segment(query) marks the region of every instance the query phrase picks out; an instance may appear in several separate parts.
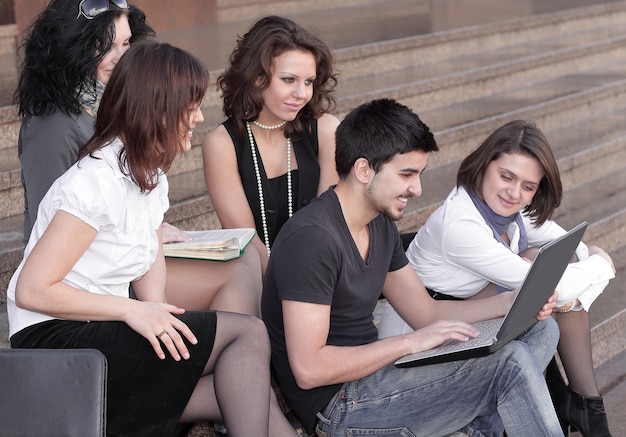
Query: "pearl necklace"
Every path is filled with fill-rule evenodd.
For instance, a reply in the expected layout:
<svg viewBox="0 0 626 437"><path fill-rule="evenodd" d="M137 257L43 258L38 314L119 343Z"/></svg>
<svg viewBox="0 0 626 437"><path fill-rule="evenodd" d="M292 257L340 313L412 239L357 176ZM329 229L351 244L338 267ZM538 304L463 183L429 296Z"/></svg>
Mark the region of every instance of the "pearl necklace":
<svg viewBox="0 0 626 437"><path fill-rule="evenodd" d="M265 206L263 190L255 143L250 124L246 121L246 127L250 144L258 191L264 241L268 255L270 255L269 233L268 232ZM292 217L293 213L292 180L291 179L291 148L292 146L290 138L287 138L287 179L288 201L288 218ZM285 125L287 121L285 121L273 126L267 126L254 121L253 122L254 124L263 129L271 130L279 128Z"/></svg>
<svg viewBox="0 0 626 437"><path fill-rule="evenodd" d="M265 125L255 120L253 123L254 124L259 127L266 130L272 130L277 129L283 127L286 123L286 121L283 121L275 125Z"/></svg>

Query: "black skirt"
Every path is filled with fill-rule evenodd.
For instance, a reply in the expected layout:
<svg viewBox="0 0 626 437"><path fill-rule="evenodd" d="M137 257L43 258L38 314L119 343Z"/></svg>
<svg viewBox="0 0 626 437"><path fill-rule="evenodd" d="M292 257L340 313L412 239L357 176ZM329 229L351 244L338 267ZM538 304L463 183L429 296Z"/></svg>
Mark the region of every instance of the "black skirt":
<svg viewBox="0 0 626 437"><path fill-rule="evenodd" d="M24 329L11 337L11 347L16 348L49 348L62 349L91 348L100 350L106 357L108 365L107 388L107 436L168 436L172 435L208 360L214 345L217 317L215 312L189 312L175 316L187 324L198 340L196 346L185 341L190 352L190 360L175 361L164 348L167 357L163 360L159 359L148 341L123 322L86 322L55 320L40 323Z"/></svg>

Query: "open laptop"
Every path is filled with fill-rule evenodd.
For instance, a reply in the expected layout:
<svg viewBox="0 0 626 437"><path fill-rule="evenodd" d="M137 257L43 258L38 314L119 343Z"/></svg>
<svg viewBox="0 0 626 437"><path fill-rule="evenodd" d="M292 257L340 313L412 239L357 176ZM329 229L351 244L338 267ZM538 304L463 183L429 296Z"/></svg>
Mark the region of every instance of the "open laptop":
<svg viewBox="0 0 626 437"><path fill-rule="evenodd" d="M449 340L436 348L402 357L394 363L399 367L410 367L473 358L487 355L498 350L510 341L515 339L535 324L538 312L552 294L575 251L587 227L587 223L583 222L564 235L548 243L541 247L521 287L519 292L505 316L500 318L480 322L473 324L479 332L479 336L466 342L455 340Z"/></svg>

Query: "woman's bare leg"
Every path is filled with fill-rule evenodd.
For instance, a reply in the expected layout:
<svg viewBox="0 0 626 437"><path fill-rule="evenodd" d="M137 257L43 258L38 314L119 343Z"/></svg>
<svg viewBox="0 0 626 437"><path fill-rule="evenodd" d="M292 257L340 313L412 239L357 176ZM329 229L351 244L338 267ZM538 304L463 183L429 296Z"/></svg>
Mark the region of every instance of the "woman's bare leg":
<svg viewBox="0 0 626 437"><path fill-rule="evenodd" d="M199 260L180 258L166 258L167 277L166 292L168 302L189 310L219 310L259 316L260 300L262 288L262 278L259 254L253 246L248 246L243 256L237 259L225 262Z"/></svg>

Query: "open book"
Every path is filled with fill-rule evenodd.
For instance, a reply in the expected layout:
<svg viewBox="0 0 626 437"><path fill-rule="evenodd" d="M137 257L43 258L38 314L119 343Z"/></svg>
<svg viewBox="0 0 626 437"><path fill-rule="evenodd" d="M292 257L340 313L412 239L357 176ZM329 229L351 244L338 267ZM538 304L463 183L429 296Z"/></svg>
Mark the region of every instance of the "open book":
<svg viewBox="0 0 626 437"><path fill-rule="evenodd" d="M225 261L237 258L243 254L246 247L256 234L256 230L252 228L236 228L234 229L219 229L199 231L184 231L192 236L192 240L184 242L168 243L163 245L164 253L166 257L175 257Z"/></svg>

